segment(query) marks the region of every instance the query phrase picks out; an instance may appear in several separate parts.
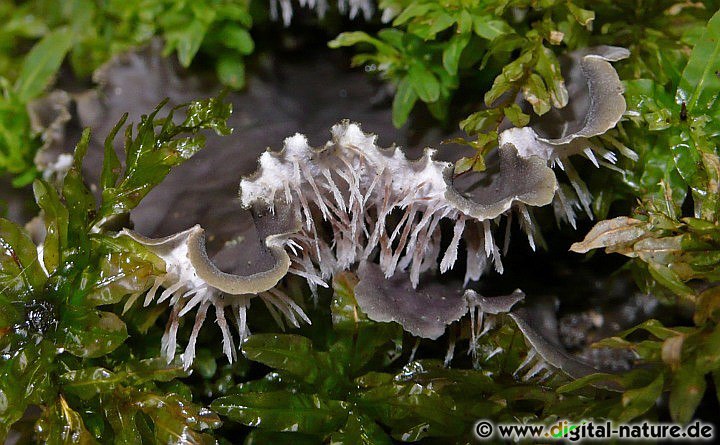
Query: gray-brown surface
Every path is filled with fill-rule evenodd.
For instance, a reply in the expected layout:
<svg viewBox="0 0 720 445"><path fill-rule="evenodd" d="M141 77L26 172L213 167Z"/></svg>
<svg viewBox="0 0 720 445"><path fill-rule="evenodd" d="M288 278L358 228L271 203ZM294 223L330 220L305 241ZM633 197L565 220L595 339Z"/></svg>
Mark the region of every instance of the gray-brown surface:
<svg viewBox="0 0 720 445"><path fill-rule="evenodd" d="M285 138L299 132L306 134L311 143L318 144L328 139L328 127L344 118L363 123L365 130L378 134L382 145L407 141L409 133L392 128L390 108L372 104L377 88L365 73L345 70L348 61L320 52L311 59L297 62L279 60L273 66L250 78L248 87L245 91L228 95L234 110L228 125L235 129L232 135L224 137L209 135L207 147L183 165L173 170L164 182L149 194L132 214L135 230L148 236L166 236L199 223L208 232L208 249L211 254L228 241L245 232L253 224L249 214L241 209L237 198L239 179L255 170L257 156L268 147L278 149ZM93 129L93 142L85 163L86 174L91 178L97 178L100 172L103 138L126 111L130 113L129 120L135 122L165 97L170 97L170 106L217 93L219 89L198 77L182 74L169 60L160 58L159 47L150 47L140 52L118 57L95 76L102 86L97 93L89 92L78 98L78 112L82 125ZM434 140L439 141L443 136L436 134Z"/></svg>

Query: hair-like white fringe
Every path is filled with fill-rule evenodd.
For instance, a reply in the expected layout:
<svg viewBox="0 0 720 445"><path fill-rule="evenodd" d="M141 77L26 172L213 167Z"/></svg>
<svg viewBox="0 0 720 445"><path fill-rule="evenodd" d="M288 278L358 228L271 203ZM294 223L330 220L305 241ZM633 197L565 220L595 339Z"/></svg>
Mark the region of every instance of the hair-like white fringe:
<svg viewBox="0 0 720 445"><path fill-rule="evenodd" d="M161 353L170 363L175 356L180 319L191 310L197 309L191 335L182 357L184 367L188 369L194 359L196 341L211 305L214 309L217 323L223 335L223 351L230 362L236 360L236 350L226 315L227 308L238 331L238 345L250 334L246 314L252 297L259 296L267 306L273 316L277 317L277 311L283 314L292 325L299 326L299 319L311 323L301 308L289 297L274 286L288 271L290 260L284 250L285 234L277 234L266 237L265 244L275 259L275 267L248 276L234 275L220 271L209 259L205 251L203 230L197 225L187 230L161 239L150 239L128 230L123 230L120 236L128 236L165 261L165 273L156 277L150 287L131 295L126 302L124 310L128 310L141 295L145 292L144 306L169 300L171 308L170 318L161 342ZM165 288L158 297L158 289Z"/></svg>
<svg viewBox="0 0 720 445"><path fill-rule="evenodd" d="M399 270L409 270L411 283L416 287L421 273L436 267L439 258L442 272L452 268L458 258L458 244L463 236L468 242L468 262L465 281L478 279L491 257L497 270L502 271L499 249L494 240L491 228L492 222L514 209L525 216L526 205L541 206L552 202L556 187L555 176L543 160L535 156L522 160L510 143L500 148L511 161L499 175L514 177L488 202L473 202L453 188L452 164L433 160L434 150L427 149L420 159L411 162L398 147L382 149L375 144L376 137L362 132L359 125L346 121L332 127L332 140L319 149L310 147L305 136L298 134L285 140L284 149L279 152L267 151L260 156L258 172L240 182L241 204L248 206L262 202L273 210L277 204L290 206L302 223L300 231L288 236L300 248L291 254L294 265L291 271L306 277L312 286L321 285L337 271L346 269L378 253L380 266L387 278ZM454 222L454 236L443 253L440 246L440 222L443 218ZM521 166L525 177L515 177L514 166ZM526 181L538 186L528 190L517 185ZM531 220L527 217L526 231L532 233Z"/></svg>
<svg viewBox="0 0 720 445"><path fill-rule="evenodd" d="M341 14L347 15L350 19L354 19L361 11L366 21L372 17L375 8L372 0L338 0L337 5L338 9ZM292 20L293 12L293 7L292 0L270 0L270 14L272 19L276 20L281 16L284 25L289 26ZM320 19L324 17L329 7L327 0L297 0L300 6L315 10Z"/></svg>
<svg viewBox="0 0 720 445"><path fill-rule="evenodd" d="M319 148L312 148L300 133L286 139L281 152L267 151L260 156L258 170L239 184L242 206L276 214L275 220L292 220L299 225L265 229L264 246L274 260L273 268L245 276L228 274L218 270L206 256L202 229L198 226L155 241L128 231L123 232L166 261L166 273L156 278L145 298L145 306L153 302L160 287L165 289L156 301L170 300L172 311L162 343L162 353L169 361L174 357L179 320L189 311L197 308L192 334L183 355L183 364L188 368L194 359L196 338L211 305L223 335L223 351L231 362L237 354L226 316L227 307L237 327L240 343L249 333L246 313L251 297L258 295L279 322L281 313L295 326L300 320L310 321L299 306L274 286L288 271L306 279L314 294L336 272L351 268L364 261L377 262L386 279L400 271L407 273L414 289L424 272L437 269L444 274L456 264L461 238L466 242L465 282L478 279L491 263L502 274L501 252L493 237L493 226L501 217L515 214L533 249L537 235L530 209L552 203L557 217L575 225L575 211L582 208L591 216L589 191L569 162L570 155L581 154L599 166L595 153L612 164L615 155L587 139L601 134L617 124L625 109L621 82L610 63L628 56L627 50L613 47L600 47L569 54L575 65L570 78L588 91L583 111L569 110L564 127L579 127L554 139L540 136L543 125L509 129L500 134L498 148L499 167L471 189L458 190L450 163L433 160L435 151L427 148L420 159L410 161L398 147L378 148L375 136L361 132L360 125L344 121L332 127L332 140ZM453 224L451 240L442 251L440 221L447 220ZM565 170L572 187L559 186L552 168L556 164ZM475 306L470 305L474 328L489 329L489 321L483 322ZM144 291L131 296L125 307L129 308ZM483 333L473 328L473 341Z"/></svg>

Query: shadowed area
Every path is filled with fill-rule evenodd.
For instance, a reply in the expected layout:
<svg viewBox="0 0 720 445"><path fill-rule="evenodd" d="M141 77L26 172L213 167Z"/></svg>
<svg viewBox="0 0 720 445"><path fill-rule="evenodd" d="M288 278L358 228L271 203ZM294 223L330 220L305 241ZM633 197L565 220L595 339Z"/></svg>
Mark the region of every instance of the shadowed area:
<svg viewBox="0 0 720 445"><path fill-rule="evenodd" d="M247 90L228 95L234 110L228 124L234 131L232 135L224 137L208 135L207 147L184 164L174 169L163 183L155 188L131 214L136 231L152 237L165 236L185 229L194 224L200 224L207 232L208 251L212 256L225 242L238 238L254 227L249 213L242 209L237 198L240 179L257 168L257 157L267 148L279 149L284 139L298 132L306 134L312 146L327 141L329 126L343 119L360 122L366 130L379 135L381 145L390 145L393 141L404 145L408 138L408 131L392 128L390 107L372 103L378 88L365 73L347 70L348 63L336 53L320 52L303 62L281 61L249 78ZM159 46L154 45L141 51L117 57L95 75L101 86L97 92L87 92L77 99L77 108L81 124L93 128L92 144L85 162L85 174L96 182L101 171L103 138L127 110L131 112L128 121L136 122L167 96L170 106L219 93L219 87L198 76L185 74L169 59L162 59ZM427 140L440 140L440 135L428 136Z"/></svg>

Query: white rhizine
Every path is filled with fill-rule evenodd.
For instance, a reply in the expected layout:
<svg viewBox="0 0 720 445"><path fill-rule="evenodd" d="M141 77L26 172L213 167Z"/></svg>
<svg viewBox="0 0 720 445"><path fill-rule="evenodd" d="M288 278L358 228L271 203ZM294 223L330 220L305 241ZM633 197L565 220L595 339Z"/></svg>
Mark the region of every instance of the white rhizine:
<svg viewBox="0 0 720 445"><path fill-rule="evenodd" d="M500 138L500 167L493 184L487 186L476 202L453 189L451 164L433 160L434 150L427 149L420 159L411 162L398 147L378 148L375 136L363 133L358 125L346 121L332 127L332 140L319 149L310 147L305 136L298 134L286 139L282 152L267 151L261 155L256 173L240 182L241 202L246 207L262 204L274 213L280 205L302 223L299 229L268 236L264 243L277 262L271 269L247 276L230 275L218 270L205 255L203 230L198 226L160 240L148 239L129 231L123 232L162 258L166 265L166 273L156 278L145 297L144 306L169 300L172 310L160 350L170 362L175 354L180 319L190 311L197 310L191 336L182 357L184 366L189 367L194 359L196 340L211 305L215 309L216 321L223 334L223 351L231 362L236 358L236 350L226 315L226 308L236 325L240 342L249 335L246 312L252 297L258 295L280 323L280 314L297 327L300 319L310 322L298 304L273 286L288 272L304 277L314 291L337 271L350 269L357 263L377 257L381 269L387 279L399 271L407 271L413 287L417 286L422 273L436 268L439 260L441 274L451 269L457 260L460 240L465 239L467 255L465 281L478 280L491 261L499 273L503 271L499 249L494 240L491 225L504 215L517 214L519 223L534 249L535 226L528 207L554 204L556 213L574 223L574 209L579 206L564 188L559 188L548 161L562 162L549 147L546 152L531 129L507 130ZM454 222L453 233L448 246L442 252L440 222L444 219ZM127 310L145 291L132 295L126 303ZM565 164L565 170L572 181L575 177Z"/></svg>
<svg viewBox="0 0 720 445"><path fill-rule="evenodd" d="M374 3L370 0L338 0L337 5L338 9L341 14L346 14L350 19L354 19L362 11L365 20L370 20L374 11ZM284 26L289 26L291 22L293 14L292 0L270 0L270 12L272 20L277 20L281 14ZM329 7L327 0L298 0L300 7L307 7L316 11L317 15L323 19ZM280 9L278 14L278 5Z"/></svg>
<svg viewBox="0 0 720 445"><path fill-rule="evenodd" d="M480 338L502 325L501 316L513 322L525 339L527 347L527 353L521 364L514 370L514 375L524 381L541 383L558 377L564 379L563 375L575 380L601 371L589 364L567 353L556 341L547 340L558 333L548 332L549 327L541 321L546 314L538 316L537 312L527 310L527 308L517 306L524 298L524 293L518 289L511 294L497 297L484 297L471 290L465 292L471 320L470 345L468 353L472 355L475 366L480 366L480 361L484 362L494 355L504 351L500 346L489 352L485 351L483 357L479 356L478 342ZM617 391L617 385L607 381L592 383L593 386ZM449 350L445 357L452 358L454 351Z"/></svg>
<svg viewBox="0 0 720 445"><path fill-rule="evenodd" d="M516 147L521 156L526 157L533 155L543 158L552 166L558 166L566 173L573 190L561 189L554 203L557 215L575 227L575 208L579 205L591 219L592 215L591 206L592 197L585 183L580 177L570 160L571 156L582 155L597 167L604 165L612 168L617 159L616 155L595 143L589 138L602 135L617 124L626 110L626 104L623 94L624 89L621 80L611 63L628 57L630 53L625 48L606 46L601 46L572 52L567 56L572 62L566 81L573 97L579 97L580 104L566 109L571 111L555 119L553 123L563 130L559 138L541 137L532 126L505 130L499 136L499 145L510 143ZM637 161L636 153L618 143L616 145L622 154ZM570 124L576 125L581 123L577 129L568 131Z"/></svg>
<svg viewBox="0 0 720 445"><path fill-rule="evenodd" d="M266 152L260 157L258 170L252 177L242 179L240 187L242 204L247 207L261 201L272 209L279 202L290 205L303 223L300 232L289 237L303 249L291 254L296 272L300 267L304 277L314 277L312 284L317 284L331 277L334 272L348 269L378 252L380 265L386 277L390 277L398 270L409 270L411 282L416 286L422 272L435 268L441 254L441 272L451 269L457 260L460 237L468 240L468 263L465 280L478 279L490 257L501 272L500 253L491 233L491 222L514 209L525 215L525 201L512 194L497 194L498 205L486 206L479 210L453 190L447 179L452 164L433 160L434 150L427 149L420 159L411 162L398 147L383 149L375 145L376 136L363 133L358 125L346 121L331 128L333 139L320 149L310 147L305 136L298 134L286 139L282 152ZM454 236L443 254L440 247L440 223L442 219L455 221ZM550 192L539 205L550 204L555 186L553 176L548 186ZM532 234L531 220L527 217L526 231ZM515 150L509 144L504 150ZM462 209L470 208L472 215ZM513 174L506 171L499 174Z"/></svg>
<svg viewBox="0 0 720 445"><path fill-rule="evenodd" d="M180 319L192 310L197 309L191 335L182 357L184 368L189 368L194 359L196 341L211 305L214 309L217 323L221 330L223 338L223 351L230 362L236 360L236 349L226 316L227 308L237 328L239 345L250 334L247 324L247 311L252 297L259 296L275 316L279 310L293 326L299 326L299 318L310 324L310 321L299 306L289 297L273 287L288 271L279 260L278 270L246 277L226 274L216 269L206 256L203 243L198 241L204 234L198 225L187 230L162 239L149 239L127 230L121 231L121 236L128 236L161 258L165 263L165 274L156 277L151 287L130 296L125 305L126 312L145 291L144 306L169 300L171 308L170 318L161 342L161 353L170 363L175 356ZM265 275L275 275L269 280L265 280ZM283 240L274 240L279 245L283 245ZM162 287L163 291L157 296L158 290Z"/></svg>
<svg viewBox="0 0 720 445"><path fill-rule="evenodd" d="M455 189L452 164L433 160L435 150L427 149L419 160L410 161L398 147L378 148L375 136L363 133L358 125L345 121L332 127L332 140L317 149L310 147L305 136L297 134L285 140L283 151L262 153L256 173L240 182L242 206L277 212L276 220L301 222L300 227L286 227L262 240L275 266L244 277L228 274L217 269L207 257L200 226L163 239L151 240L127 231L123 232L165 260L166 273L156 279L145 298L145 306L153 302L160 287L164 288L157 301L169 300L173 310L162 343L162 352L170 361L175 354L178 323L185 314L197 308L195 323L182 360L187 368L193 361L197 336L211 305L223 335L223 350L231 362L237 354L226 316L227 307L238 329L240 342L249 334L245 315L251 298L257 294L280 323L282 314L292 325L299 325L299 319L311 322L293 300L274 287L288 271L306 278L313 292L338 271L350 269L362 261L377 262L386 279L399 271L407 272L413 288L419 284L421 273L438 268L444 274L456 264L461 238L466 242L465 282L478 279L491 263L502 274L501 252L495 242L491 227L502 217L516 215L534 250L537 233L530 209L552 203L557 217L575 226L575 211L581 208L590 216L591 195L568 159L571 155L582 154L597 166L615 162L615 155L588 140L615 126L625 109L620 80L609 62L628 56L626 50L608 46L570 55L579 61L578 82L585 82L589 93L585 114L569 115L568 122L581 122L579 130L554 139L539 137L536 127L512 128L500 133L498 149L499 168L486 174L485 181L466 194ZM492 317L484 319L471 304L473 342L492 326ZM548 357L541 363L529 355L527 379L547 370ZM454 224L449 245L442 251L440 222L445 219ZM555 164L564 170L572 185L559 187L552 168ZM289 21L291 12L289 0L279 0L285 20ZM300 1L323 11L327 4L321 0ZM351 16L366 3L349 0ZM127 308L140 296L140 292L128 299ZM581 365L572 372L585 372ZM522 330L523 320L516 321Z"/></svg>

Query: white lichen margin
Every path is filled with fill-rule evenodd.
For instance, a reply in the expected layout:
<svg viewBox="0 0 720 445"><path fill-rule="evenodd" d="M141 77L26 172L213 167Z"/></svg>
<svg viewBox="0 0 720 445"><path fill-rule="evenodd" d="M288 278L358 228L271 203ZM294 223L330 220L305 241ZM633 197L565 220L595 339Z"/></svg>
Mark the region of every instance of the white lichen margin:
<svg viewBox="0 0 720 445"><path fill-rule="evenodd" d="M537 156L545 160L552 166L557 166L565 172L573 190L561 187L558 191L554 204L558 218L565 220L575 227L576 223L575 209L580 208L592 219L592 197L585 183L580 177L570 160L572 155L582 155L598 167L602 165L612 168L617 159L614 153L593 142L590 138L601 135L617 125L626 110L626 102L623 95L624 88L617 72L611 63L627 58L630 54L626 48L607 46L600 46L571 52L568 56L568 63L571 67L565 75L573 97L573 106L561 109L559 115L551 114L551 125L561 130L557 138L543 137L539 135L543 124L505 130L499 136L499 144L513 144L522 157ZM627 148L621 154L637 161L637 155Z"/></svg>
<svg viewBox="0 0 720 445"><path fill-rule="evenodd" d="M377 252L381 269L389 279L398 270L408 270L413 286L417 286L421 273L435 268L440 255L442 272L452 268L457 259L460 237L468 239L468 264L465 280L478 279L490 257L501 272L500 251L492 238L491 223L514 209L526 214L526 205L539 206L551 203L557 186L553 172L541 158L520 159L516 150L510 143L500 148L509 160L501 166L499 188L495 182L484 196L488 202L479 203L468 199L452 187L452 164L433 160L434 150L426 149L422 158L412 161L397 147L381 148L376 145L376 136L363 133L359 125L345 121L332 127L332 140L317 149L309 146L306 137L300 134L287 138L281 152L267 151L260 156L258 170L240 183L241 202L246 208L261 202L272 209L278 204L290 206L302 223L301 230L288 236L301 248L291 255L294 264L291 270L308 278L311 286L321 285L337 271L349 269L358 262L374 258ZM443 254L440 245L440 222L443 218L454 222L454 236ZM513 169L522 166L522 177ZM528 183L533 185L530 190L525 187Z"/></svg>
<svg viewBox="0 0 720 445"><path fill-rule="evenodd" d="M270 235L264 242L276 262L272 268L246 276L228 274L219 270L209 259L205 250L203 229L197 225L187 230L161 239L150 239L125 229L119 236L128 236L165 261L165 273L156 277L150 288L131 295L124 306L126 312L142 294L146 292L144 306L149 306L154 300L158 304L168 300L171 308L170 318L161 343L161 353L170 363L175 356L180 319L193 309L197 309L191 335L182 357L183 366L188 369L194 360L196 340L211 305L214 309L217 323L223 335L223 352L231 363L236 359L236 350L226 315L227 309L238 330L239 344L250 334L247 323L247 311L252 297L259 296L266 304L279 310L292 325L299 326L298 318L310 324L309 320L301 308L289 297L274 287L286 274L290 265L290 259L284 249L287 234ZM157 298L158 289L164 289Z"/></svg>
<svg viewBox="0 0 720 445"><path fill-rule="evenodd" d="M223 351L231 362L237 354L225 315L228 307L238 329L240 341L248 336L247 310L251 297L258 295L275 316L278 309L293 325L299 325L298 318L310 322L300 307L274 286L289 272L305 277L314 293L336 272L352 268L362 261L376 261L386 280L374 278L377 288L398 272L408 273L411 286L416 289L424 272L437 269L443 274L457 262L460 240L465 239L467 256L465 281L478 280L491 261L502 274L501 252L494 240L492 227L502 216L516 213L533 249L535 228L529 208L553 203L557 215L575 225L575 208L582 208L590 215L590 193L569 162L570 155L581 154L599 166L595 153L610 164L616 160L614 154L588 140L615 126L625 111L622 85L611 63L629 55L623 48L599 47L568 55L574 62L569 85L588 90L584 102L552 123L564 129L558 138L541 137L542 125L505 130L498 139L499 169L488 173L485 183L466 192L455 188L452 164L433 160L435 151L427 148L420 159L409 161L398 147L379 148L374 135L363 133L359 125L344 121L332 127L332 140L319 148L312 148L300 133L286 139L281 152L267 151L260 156L258 171L240 182L241 202L245 208L264 209L280 220L291 218L302 223L295 229L270 235L263 241L274 261L274 267L244 277L221 272L207 257L202 229L198 226L169 237L153 240L126 230L121 233L140 243L165 261L166 273L156 278L145 297L145 305L152 303L160 287L164 288L156 302L170 301L172 312L162 343L162 354L170 361L175 355L179 319L197 307L191 336L182 358L186 368L193 362L197 337L211 305L223 335ZM490 325L470 303L473 326L473 351L477 340ZM454 224L451 241L442 252L440 222L445 219ZM572 187L559 186L552 167L557 165L565 171ZM280 0L287 23L289 0ZM143 292L132 295L125 306L129 308ZM317 0L300 3L325 8ZM527 337L521 318L515 321ZM535 375L540 365L532 366L529 374Z"/></svg>

